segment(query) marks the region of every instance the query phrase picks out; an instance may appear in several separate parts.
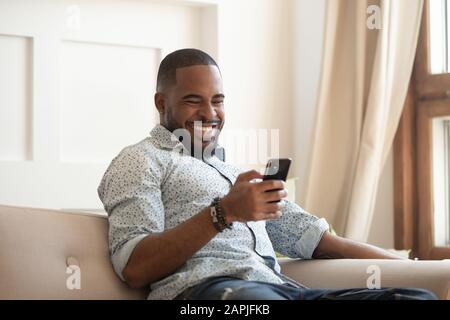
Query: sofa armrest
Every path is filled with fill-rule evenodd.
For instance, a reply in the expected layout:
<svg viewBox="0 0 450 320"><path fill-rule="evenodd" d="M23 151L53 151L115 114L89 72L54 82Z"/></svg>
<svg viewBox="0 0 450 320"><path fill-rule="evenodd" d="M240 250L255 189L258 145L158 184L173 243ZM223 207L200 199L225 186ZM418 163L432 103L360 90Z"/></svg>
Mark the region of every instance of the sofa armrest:
<svg viewBox="0 0 450 320"><path fill-rule="evenodd" d="M367 288L367 280L374 273L368 270L368 267L372 265L378 266L380 271L381 287L399 287L420 288L427 289L433 292L441 299L450 299L450 260L428 261L398 260L346 259L314 260L297 260L284 258L278 260L280 264L282 273L311 288L329 288L333 289L354 288Z"/></svg>

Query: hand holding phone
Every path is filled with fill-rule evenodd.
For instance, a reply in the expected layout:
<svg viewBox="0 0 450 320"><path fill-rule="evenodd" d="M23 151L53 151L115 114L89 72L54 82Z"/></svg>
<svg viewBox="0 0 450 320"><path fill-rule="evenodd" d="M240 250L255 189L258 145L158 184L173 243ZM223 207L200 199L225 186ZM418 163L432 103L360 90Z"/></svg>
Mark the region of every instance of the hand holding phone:
<svg viewBox="0 0 450 320"><path fill-rule="evenodd" d="M279 180L286 181L292 159L288 158L284 158L280 159L271 159L268 161L263 179L263 181L272 180ZM272 189L265 192L277 191L282 189ZM268 202L271 203L276 203L281 201L279 200L275 201Z"/></svg>
<svg viewBox="0 0 450 320"><path fill-rule="evenodd" d="M284 183L280 181L286 181L291 161L291 159L271 159L267 164L265 175L261 175L258 171L252 170L239 175L228 193L221 201L228 223L236 221L243 222L276 219L282 217L282 205L278 203L287 196Z"/></svg>

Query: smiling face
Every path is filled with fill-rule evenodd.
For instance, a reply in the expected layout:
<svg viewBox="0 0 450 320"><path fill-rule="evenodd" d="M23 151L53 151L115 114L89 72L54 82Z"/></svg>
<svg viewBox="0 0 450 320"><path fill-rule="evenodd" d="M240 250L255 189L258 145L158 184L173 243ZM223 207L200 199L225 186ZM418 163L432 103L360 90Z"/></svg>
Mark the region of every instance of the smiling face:
<svg viewBox="0 0 450 320"><path fill-rule="evenodd" d="M176 69L176 82L164 91L155 93L155 104L160 114L160 123L165 127L172 132L177 129L185 129L189 132L191 139L191 147L201 148L202 150L212 143L216 142L221 129L224 123L224 97L222 83L222 79L218 68L213 65L196 65Z"/></svg>

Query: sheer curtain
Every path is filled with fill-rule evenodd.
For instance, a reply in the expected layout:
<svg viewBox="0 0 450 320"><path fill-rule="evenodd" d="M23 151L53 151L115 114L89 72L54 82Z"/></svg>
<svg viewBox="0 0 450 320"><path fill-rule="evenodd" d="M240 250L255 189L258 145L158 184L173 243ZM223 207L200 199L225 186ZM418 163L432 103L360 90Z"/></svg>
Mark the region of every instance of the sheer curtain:
<svg viewBox="0 0 450 320"><path fill-rule="evenodd" d="M324 50L316 119L308 171L304 207L310 211L324 217L333 224L338 234L360 241L366 241L369 233L380 174L387 157L398 125L412 70L420 25L423 0L328 0L327 5ZM380 29L370 29L367 24L377 26L378 21Z"/></svg>

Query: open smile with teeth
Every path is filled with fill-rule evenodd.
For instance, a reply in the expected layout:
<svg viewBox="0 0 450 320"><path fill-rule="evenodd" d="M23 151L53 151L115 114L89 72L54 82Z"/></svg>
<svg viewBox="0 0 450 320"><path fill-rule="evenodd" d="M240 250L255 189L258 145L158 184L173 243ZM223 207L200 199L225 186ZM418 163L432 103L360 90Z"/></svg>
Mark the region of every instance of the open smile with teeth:
<svg viewBox="0 0 450 320"><path fill-rule="evenodd" d="M207 124L201 125L199 121L199 124L191 122L192 123L188 123L188 127L193 130L194 135L199 138L200 138L204 141L210 141L215 139L215 136L217 132L218 125L214 124L213 125L209 124Z"/></svg>

